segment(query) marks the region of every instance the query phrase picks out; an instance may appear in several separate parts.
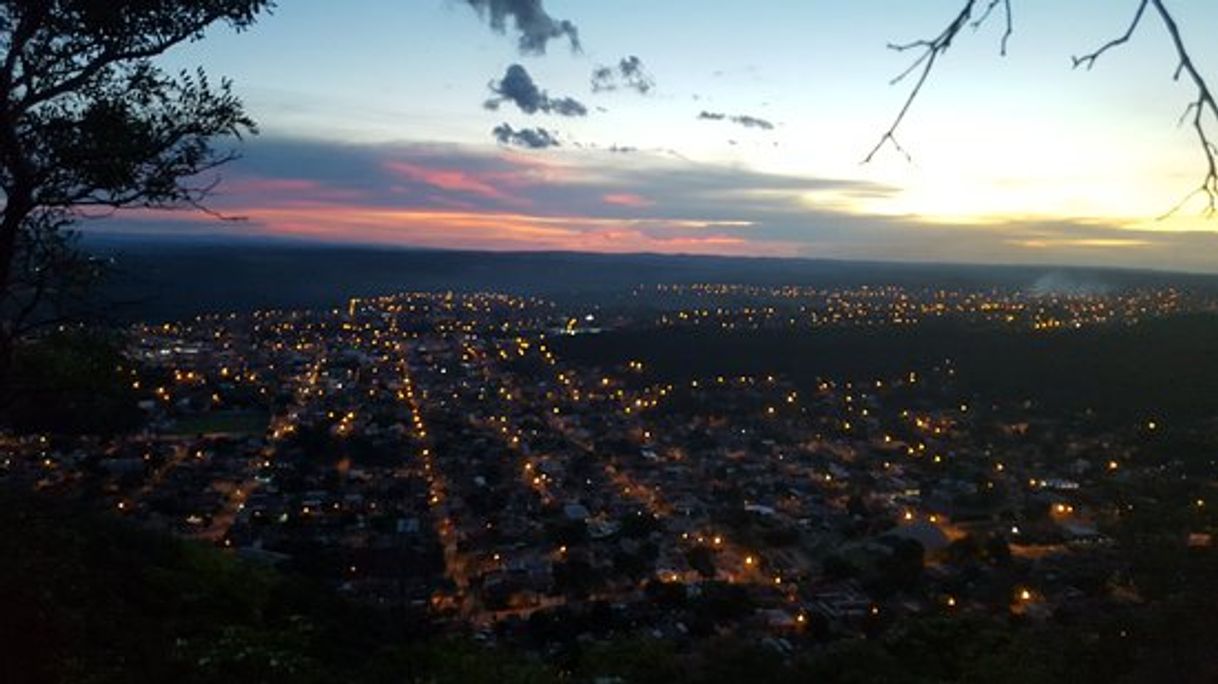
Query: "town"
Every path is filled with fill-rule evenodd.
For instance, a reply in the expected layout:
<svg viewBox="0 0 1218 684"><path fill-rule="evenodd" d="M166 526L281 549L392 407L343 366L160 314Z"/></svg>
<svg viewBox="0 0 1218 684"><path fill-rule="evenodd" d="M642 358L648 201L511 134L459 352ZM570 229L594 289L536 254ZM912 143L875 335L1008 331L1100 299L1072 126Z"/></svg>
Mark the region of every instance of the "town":
<svg viewBox="0 0 1218 684"><path fill-rule="evenodd" d="M600 366L563 359L564 342L613 330L677 327L916 326L929 317L1045 334L1211 310L1211 302L1173 290L1061 296L1014 292L913 292L890 286L841 291L710 285L635 289L645 306L571 310L539 298L489 293L420 293L353 299L342 309L200 316L189 321L138 325L128 331L130 366L121 369L145 416L141 430L124 436L8 435L0 443L0 479L30 489L79 499L150 528L215 546L241 558L310 576L355 601L401 612L492 643L640 633L684 644L722 633L751 634L782 654L807 643L877 633L901 618L979 614L1039 620L1142 601L1117 537L1144 505L1181 511L1180 548L1208 550L1216 522L1215 469L1150 456L1162 435L1191 431L1150 413L1117 423L1076 415L1047 415L1024 397L981 397L963 386L953 358L879 377L823 377L810 385L781 374L715 374L671 380L654 373L645 357ZM1137 496L1138 488L1173 480L1176 502Z"/></svg>

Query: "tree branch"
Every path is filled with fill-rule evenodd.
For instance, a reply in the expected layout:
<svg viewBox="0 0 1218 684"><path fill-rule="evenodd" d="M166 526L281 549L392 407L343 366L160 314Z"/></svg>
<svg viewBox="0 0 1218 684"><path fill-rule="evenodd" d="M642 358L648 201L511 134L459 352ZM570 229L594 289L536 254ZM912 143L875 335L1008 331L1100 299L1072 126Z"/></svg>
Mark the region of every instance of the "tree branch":
<svg viewBox="0 0 1218 684"><path fill-rule="evenodd" d="M1179 64L1173 76L1173 80L1178 80L1182 74L1187 74L1197 89L1197 97L1186 108L1185 117L1191 109L1192 115L1192 124L1206 160L1206 173L1200 186L1167 214L1175 213L1190 197L1202 194L1206 197L1205 215L1213 217L1218 210L1218 149L1209 137L1204 125L1204 118L1207 111L1214 121L1218 123L1218 106L1207 82L1197 69L1180 35L1178 26L1173 17L1160 0L1153 0L1155 7L1170 35L1179 59Z"/></svg>
<svg viewBox="0 0 1218 684"><path fill-rule="evenodd" d="M1122 34L1108 41L1090 53L1072 56L1072 67L1092 69L1098 59L1110 50L1129 42L1145 17L1147 9L1151 5L1170 35L1179 62L1172 77L1178 81L1185 74L1196 88L1196 96L1184 109L1178 124L1190 123L1205 160L1205 174L1200 184L1174 207L1160 218L1172 215L1198 195L1205 197L1204 214L1209 217L1218 216L1218 148L1212 128L1218 124L1218 104L1207 81L1197 68L1180 33L1177 22L1162 0L1139 0L1132 19ZM896 134L933 70L937 60L945 53L966 24L976 31L1002 6L1006 25L1001 41L1001 54L1006 55L1008 42L1013 30L1011 0L987 0L983 9L973 18L979 0L966 0L953 20L934 38L917 40L903 44L888 44L889 49L897 51L920 50L918 56L889 83L894 86L916 72L918 77L893 121L864 159L862 163L869 163L888 143L908 160L912 157L898 142Z"/></svg>
<svg viewBox="0 0 1218 684"><path fill-rule="evenodd" d="M978 19L971 23L971 27L975 30L979 29L985 22L1000 2L1003 6L1005 18L1005 30L1000 42L1000 55L1006 56L1009 39L1013 33L1013 24L1010 0L990 0L990 1L983 13Z"/></svg>
<svg viewBox="0 0 1218 684"><path fill-rule="evenodd" d="M1206 80L1197 69L1179 31L1177 22L1161 0L1140 0L1133 19L1124 34L1107 42L1092 53L1072 58L1074 68L1084 65L1090 70L1098 58L1110 49L1126 43L1137 28L1148 6L1153 4L1155 10L1169 34L1178 59L1178 64L1173 74L1173 80L1178 81L1182 75L1187 75L1196 89L1196 97L1185 107L1178 124L1190 123L1195 132L1198 143L1204 156L1206 169L1202 182L1171 209L1158 218L1163 219L1176 213L1190 201L1199 195L1205 198L1204 214L1209 218L1218 214L1218 149L1206 128L1206 118L1218 125L1218 105Z"/></svg>
<svg viewBox="0 0 1218 684"><path fill-rule="evenodd" d="M123 51L104 50L94 59L85 65L73 75L43 90L35 90L31 86L19 103L19 108L25 110L79 89L106 68L119 63L155 57L195 35L198 29L188 32L182 32L150 47Z"/></svg>
<svg viewBox="0 0 1218 684"><path fill-rule="evenodd" d="M1109 41L1093 52L1085 55L1072 57L1073 67L1077 68L1081 65L1085 65L1088 70L1092 68L1096 60L1110 49L1126 43L1131 37L1142 19L1149 0L1141 0L1132 21L1123 35Z"/></svg>
<svg viewBox="0 0 1218 684"><path fill-rule="evenodd" d="M977 30L989 17L1000 2L1003 6L1006 18L1006 31L1003 36L1001 51L1005 56L1008 39L1012 32L1012 20L1010 0L991 0L976 20L970 22L977 5L977 0L966 0L960 11L941 33L932 39L922 39L903 44L889 44L887 48L900 52L921 48L921 54L908 65L903 71L890 81L890 85L895 85L920 69L917 79L894 120L862 162L868 164L887 143L911 161L913 157L897 142L896 133L928 78L938 58L945 53L964 26L969 25Z"/></svg>
<svg viewBox="0 0 1218 684"><path fill-rule="evenodd" d="M0 84L3 88L3 92L8 93L14 82L14 76L17 62L24 51L29 40L33 37L42 18L46 13L48 8L44 5L39 5L21 16L4 59L3 66L0 70Z"/></svg>

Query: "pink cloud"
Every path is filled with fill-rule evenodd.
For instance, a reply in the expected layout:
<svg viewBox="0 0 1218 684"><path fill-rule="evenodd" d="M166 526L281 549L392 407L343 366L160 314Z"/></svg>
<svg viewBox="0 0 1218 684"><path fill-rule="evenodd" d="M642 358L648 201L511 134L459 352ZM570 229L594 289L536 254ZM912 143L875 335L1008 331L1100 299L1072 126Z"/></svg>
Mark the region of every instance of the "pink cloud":
<svg viewBox="0 0 1218 684"><path fill-rule="evenodd" d="M396 161L391 161L384 164L386 169L404 179L428 185L434 188L450 192L459 192L518 205L529 203L524 198L508 194L491 184L487 178L473 172L458 170L432 168L418 164Z"/></svg>
<svg viewBox="0 0 1218 684"><path fill-rule="evenodd" d="M342 241L363 241L447 248L506 250L567 250L572 251L681 253L791 256L799 251L796 244L757 240L721 232L746 225L740 222L707 222L676 219L647 219L627 220L590 216L543 216L524 213L400 208L302 205L298 207L247 208L245 213L273 233Z"/></svg>
<svg viewBox="0 0 1218 684"><path fill-rule="evenodd" d="M629 193L610 193L602 196L602 201L606 204L610 205L637 208L643 208L651 206L656 203L652 200L637 194Z"/></svg>
<svg viewBox="0 0 1218 684"><path fill-rule="evenodd" d="M245 177L227 181L224 186L225 191L235 191L242 194L269 193L278 193L282 192L295 193L313 192L323 188L320 182L309 179L283 178Z"/></svg>
<svg viewBox="0 0 1218 684"><path fill-rule="evenodd" d="M271 199L280 199L288 201L301 199L335 201L352 201L365 199L366 193L354 189L332 187L311 179L262 177L247 177L228 178L220 187L216 197L240 198L244 201L251 197L256 197L260 201Z"/></svg>
<svg viewBox="0 0 1218 684"><path fill-rule="evenodd" d="M443 248L526 251L533 250L590 251L614 253L636 252L788 256L798 254L799 244L761 240L723 232L749 226L749 222L650 218L625 219L578 215L534 215L529 213L447 209L401 208L306 202L237 207L232 212L249 218L246 230L264 234L292 236L339 242L367 242ZM202 214L149 210L127 213L127 217L142 220L172 220L193 225L214 220Z"/></svg>

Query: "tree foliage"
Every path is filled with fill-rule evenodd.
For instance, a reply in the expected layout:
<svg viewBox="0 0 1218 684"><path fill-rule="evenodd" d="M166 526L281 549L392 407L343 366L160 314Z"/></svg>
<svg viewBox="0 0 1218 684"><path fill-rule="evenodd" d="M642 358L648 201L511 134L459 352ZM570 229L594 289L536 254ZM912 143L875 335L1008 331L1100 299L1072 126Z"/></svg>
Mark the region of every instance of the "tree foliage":
<svg viewBox="0 0 1218 684"><path fill-rule="evenodd" d="M8 361L14 341L27 332L30 319L39 315L49 293L62 292L61 275L82 273L68 266L72 252L61 235L75 220L122 208L199 206L213 184L199 175L234 158L234 152L216 147L216 139L239 138L255 129L227 80L215 84L202 70L169 75L152 60L177 45L201 39L207 28L220 23L241 31L272 5L271 0L5 0L0 3L0 190L4 202L0 217L0 365Z"/></svg>
<svg viewBox="0 0 1218 684"><path fill-rule="evenodd" d="M43 337L35 343L24 345L16 351L14 369L10 377L12 394L0 409L3 424L19 433L92 434L109 434L135 429L143 420L129 376L125 371L128 362L121 353L120 340L107 335L76 330L68 330Z"/></svg>

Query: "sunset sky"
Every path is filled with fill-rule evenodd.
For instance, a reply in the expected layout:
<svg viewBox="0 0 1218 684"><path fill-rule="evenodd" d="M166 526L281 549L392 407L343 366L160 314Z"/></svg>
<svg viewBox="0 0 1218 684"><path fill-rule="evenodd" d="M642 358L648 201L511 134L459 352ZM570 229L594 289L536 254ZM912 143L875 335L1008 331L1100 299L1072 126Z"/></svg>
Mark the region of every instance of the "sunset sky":
<svg viewBox="0 0 1218 684"><path fill-rule="evenodd" d="M574 25L582 51L573 51L567 35L550 37L542 54L525 49L510 17L500 33L470 5L531 5L513 0L284 0L254 28L239 35L223 29L166 57L164 65L231 77L262 132L242 146L244 158L226 168L213 207L248 220L226 223L186 211L129 213L88 228L124 232L276 236L328 241L469 249L695 253L998 263L1098 264L1218 272L1218 219L1206 220L1194 204L1166 220L1155 220L1201 183L1204 163L1191 129L1175 125L1194 91L1172 79L1175 55L1158 17L1148 14L1131 42L1104 55L1092 70L1071 70L1070 55L1088 52L1125 31L1138 0L1013 0L1014 28L1007 57L998 54L1004 19L999 11L977 32L967 28L941 61L898 134L913 161L888 148L869 164L860 164L899 109L911 83L888 85L912 58L884 45L933 36L959 11L962 0L757 0L748 3L705 0L545 0L551 34ZM1197 0L1170 1L1195 60L1208 78L1218 82L1218 4Z"/></svg>

